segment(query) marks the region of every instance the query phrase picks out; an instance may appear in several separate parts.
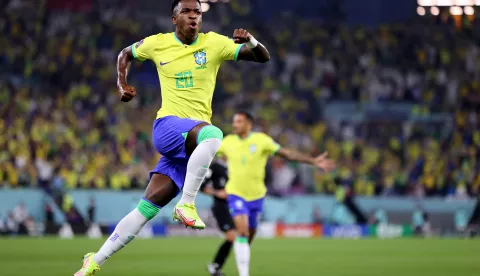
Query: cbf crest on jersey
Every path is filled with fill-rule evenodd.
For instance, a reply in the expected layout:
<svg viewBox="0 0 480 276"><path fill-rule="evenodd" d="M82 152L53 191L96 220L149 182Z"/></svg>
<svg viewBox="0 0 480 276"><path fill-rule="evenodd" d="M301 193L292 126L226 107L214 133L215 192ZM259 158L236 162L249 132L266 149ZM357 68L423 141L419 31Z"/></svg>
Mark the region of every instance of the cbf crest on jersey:
<svg viewBox="0 0 480 276"><path fill-rule="evenodd" d="M251 153L255 153L256 151L256 145L253 144L252 146L251 144L249 148Z"/></svg>
<svg viewBox="0 0 480 276"><path fill-rule="evenodd" d="M206 56L206 51L203 49L200 50L195 52L194 55L195 62L199 65L196 69L202 69L206 68L207 59Z"/></svg>

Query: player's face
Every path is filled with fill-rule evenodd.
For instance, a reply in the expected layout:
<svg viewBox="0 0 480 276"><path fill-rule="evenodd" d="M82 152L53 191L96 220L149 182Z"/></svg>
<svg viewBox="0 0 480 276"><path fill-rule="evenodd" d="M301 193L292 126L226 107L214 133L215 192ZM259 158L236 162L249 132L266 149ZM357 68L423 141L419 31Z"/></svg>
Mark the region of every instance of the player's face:
<svg viewBox="0 0 480 276"><path fill-rule="evenodd" d="M233 132L238 135L243 135L247 133L251 130L252 126L251 122L250 122L244 114L236 114L233 119Z"/></svg>
<svg viewBox="0 0 480 276"><path fill-rule="evenodd" d="M175 14L173 17L173 22L184 36L191 38L196 37L201 28L202 22L202 12L201 5L195 0L182 0L178 5L175 10Z"/></svg>

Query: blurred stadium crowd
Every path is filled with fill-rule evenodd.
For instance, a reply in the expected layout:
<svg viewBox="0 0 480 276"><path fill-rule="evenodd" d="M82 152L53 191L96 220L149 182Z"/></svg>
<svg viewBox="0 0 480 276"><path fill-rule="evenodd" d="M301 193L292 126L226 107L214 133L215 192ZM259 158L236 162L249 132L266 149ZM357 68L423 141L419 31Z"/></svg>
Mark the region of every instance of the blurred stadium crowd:
<svg viewBox="0 0 480 276"><path fill-rule="evenodd" d="M359 195L401 195L466 197L479 195L480 189L480 51L471 32L460 32L447 23L428 21L406 25L390 25L372 29L335 26L281 14L269 25L260 26L242 19L248 11L234 4L205 14L205 27L229 36L236 27L247 28L270 49L273 59L266 65L227 63L220 70L213 104L214 114L213 122L227 133L231 132L230 119L236 109L252 110L258 119L257 130L267 132L283 145L314 153L327 150L333 159L338 160L339 168L334 174L324 175L307 166L286 163L274 158L268 168L269 191L274 194L335 193L340 185ZM120 103L116 90L116 56L121 49L152 33L170 32L167 10L155 18L135 16L133 2L124 6L96 5L87 12L56 10L41 1L7 1L1 9L0 20L2 50L0 57L0 187L40 186L53 191L78 188L115 189L141 188L147 184L148 172L160 158L149 141L151 126L161 102L156 71L152 63L134 63L130 80L140 95L130 104ZM325 107L343 102L353 103L361 109L365 104L407 103L413 106L412 113L422 121L395 120L380 123L363 119L332 121L325 118ZM209 15L221 19L217 27L209 26ZM442 114L441 120L429 123L437 114Z"/></svg>

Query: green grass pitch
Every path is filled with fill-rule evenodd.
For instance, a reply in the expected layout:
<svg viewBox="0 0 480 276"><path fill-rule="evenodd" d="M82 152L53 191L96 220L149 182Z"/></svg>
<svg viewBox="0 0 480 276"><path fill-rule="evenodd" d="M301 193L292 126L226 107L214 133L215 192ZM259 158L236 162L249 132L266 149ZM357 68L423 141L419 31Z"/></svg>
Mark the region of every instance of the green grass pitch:
<svg viewBox="0 0 480 276"><path fill-rule="evenodd" d="M480 276L480 240L443 239L408 239L386 240L373 239L359 240L297 239L284 239L258 240L254 242L252 249L251 275L290 275L369 276ZM206 266L222 239L218 238L160 238L149 240L138 239L129 244L125 249L118 253L105 264L99 274L101 276L127 276L207 275ZM30 238L28 239L0 239L0 275L7 276L46 275L44 276L71 275L81 266L81 257L84 253L98 249L104 240L92 240L81 238L70 240L62 240L54 238ZM234 258L233 250L224 270L227 275L237 275Z"/></svg>

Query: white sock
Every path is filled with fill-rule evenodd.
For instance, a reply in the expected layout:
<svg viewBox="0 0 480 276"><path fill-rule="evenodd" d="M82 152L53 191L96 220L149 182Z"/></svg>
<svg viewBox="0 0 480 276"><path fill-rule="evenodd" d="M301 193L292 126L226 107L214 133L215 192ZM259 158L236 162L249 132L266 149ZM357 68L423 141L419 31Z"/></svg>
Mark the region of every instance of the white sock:
<svg viewBox="0 0 480 276"><path fill-rule="evenodd" d="M142 228L148 221L139 211L136 207L133 211L132 211L119 222L112 234L103 245L97 253L93 256L94 261L100 266L109 258L115 253L127 245L131 241L132 241Z"/></svg>
<svg viewBox="0 0 480 276"><path fill-rule="evenodd" d="M187 165L187 169L185 181L182 196L178 204L192 204L195 202L195 198L202 183L204 179L209 167L213 159L221 144L221 140L217 138L211 138L204 140L198 144L196 148L191 155Z"/></svg>
<svg viewBox="0 0 480 276"><path fill-rule="evenodd" d="M244 237L237 237L234 243L234 247L235 255L237 266L239 272L239 276L249 276L249 272L250 252L250 247L248 242L248 238Z"/></svg>

